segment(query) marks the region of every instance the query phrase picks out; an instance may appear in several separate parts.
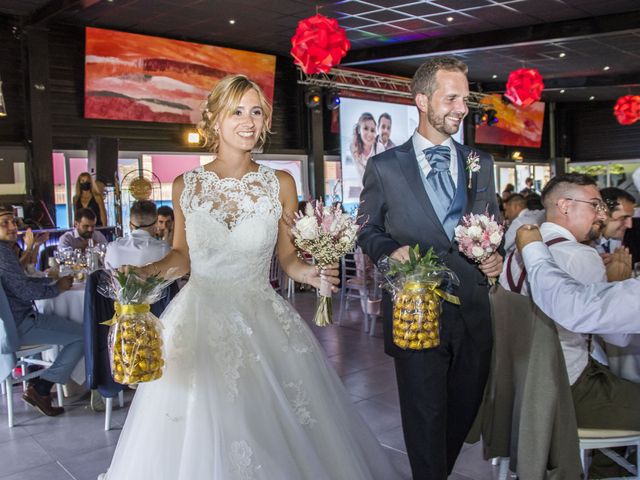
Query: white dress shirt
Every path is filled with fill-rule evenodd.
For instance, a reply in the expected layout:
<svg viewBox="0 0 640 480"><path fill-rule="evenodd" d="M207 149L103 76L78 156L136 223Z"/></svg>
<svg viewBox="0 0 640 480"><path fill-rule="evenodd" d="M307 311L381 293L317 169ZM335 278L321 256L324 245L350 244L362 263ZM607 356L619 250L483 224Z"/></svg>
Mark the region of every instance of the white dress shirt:
<svg viewBox="0 0 640 480"><path fill-rule="evenodd" d="M568 230L561 226L550 222L544 222L540 227L540 232L545 242L561 237L568 240L551 245L549 249L557 265L574 279L584 284L606 283L607 279L604 265L596 250L592 247L579 243L573 235ZM564 327L561 319L550 316L555 321L571 384L575 382L587 365L589 356L587 338L584 334L595 333L587 330L571 331ZM522 272L522 259L517 252L511 262L505 262L500 278L501 284L505 289L511 289L505 276L509 265L512 277L516 283ZM593 355L600 363L606 363L606 356L600 347L593 343L596 350ZM617 336L607 336L605 340L614 344L625 343ZM525 280L521 293L529 296L530 286Z"/></svg>
<svg viewBox="0 0 640 480"><path fill-rule="evenodd" d="M504 236L505 242L504 248L507 255L515 246L515 238L517 230L523 225L528 224L540 225L544 222L545 214L545 210L531 210L524 208L526 209L521 210L517 217L512 220Z"/></svg>
<svg viewBox="0 0 640 480"><path fill-rule="evenodd" d="M105 257L105 268L114 270L123 265L142 266L162 259L172 248L164 241L153 238L149 233L144 230L135 230L125 237L117 239L107 245Z"/></svg>
<svg viewBox="0 0 640 480"><path fill-rule="evenodd" d="M76 227L74 229L65 233L59 238L58 247L59 249L72 248L70 249L83 248L86 246L85 242L86 240L78 234ZM99 230L94 230L92 237L93 241L95 245L108 243L106 238Z"/></svg>
<svg viewBox="0 0 640 480"><path fill-rule="evenodd" d="M424 150L431 147L436 146L416 130L412 137L413 146L417 160L423 173L423 181L427 176L431 170L431 167L424 154ZM449 138L440 145L444 146L448 146L450 150L450 166L449 168L454 185L457 187L458 179L458 169L457 150L451 138Z"/></svg>
<svg viewBox="0 0 640 480"><path fill-rule="evenodd" d="M634 278L619 282L601 283L586 285L582 284L558 267L547 246L540 242L533 242L524 248L522 255L534 301L545 314L561 323L568 330L603 334L618 333L635 334L640 333L640 278Z"/></svg>

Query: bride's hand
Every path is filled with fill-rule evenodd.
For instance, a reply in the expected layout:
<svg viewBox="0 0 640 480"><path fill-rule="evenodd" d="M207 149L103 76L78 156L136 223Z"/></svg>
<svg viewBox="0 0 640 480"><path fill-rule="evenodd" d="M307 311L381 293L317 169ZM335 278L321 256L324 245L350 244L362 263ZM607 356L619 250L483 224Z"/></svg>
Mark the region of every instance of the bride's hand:
<svg viewBox="0 0 640 480"><path fill-rule="evenodd" d="M324 279L332 285L332 292L338 292L337 286L340 282L338 264L333 264L321 269L311 265L310 268L303 278L303 283L306 283L316 288L320 288L321 279Z"/></svg>

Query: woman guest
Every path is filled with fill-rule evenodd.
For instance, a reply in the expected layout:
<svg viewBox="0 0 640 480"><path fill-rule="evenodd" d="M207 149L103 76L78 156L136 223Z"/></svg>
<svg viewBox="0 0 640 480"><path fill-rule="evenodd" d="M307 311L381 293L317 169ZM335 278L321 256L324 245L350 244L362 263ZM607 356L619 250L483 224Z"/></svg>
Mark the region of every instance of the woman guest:
<svg viewBox="0 0 640 480"><path fill-rule="evenodd" d="M360 117L354 129L353 139L350 148L352 157L357 168L359 175L363 176L368 159L375 154L376 124L374 117L369 113L365 111Z"/></svg>
<svg viewBox="0 0 640 480"><path fill-rule="evenodd" d="M92 177L88 172L82 172L77 179L75 189L75 194L73 198L74 210L78 210L83 208L87 208L93 211L96 216L96 227L107 226L107 217L104 203L104 199Z"/></svg>

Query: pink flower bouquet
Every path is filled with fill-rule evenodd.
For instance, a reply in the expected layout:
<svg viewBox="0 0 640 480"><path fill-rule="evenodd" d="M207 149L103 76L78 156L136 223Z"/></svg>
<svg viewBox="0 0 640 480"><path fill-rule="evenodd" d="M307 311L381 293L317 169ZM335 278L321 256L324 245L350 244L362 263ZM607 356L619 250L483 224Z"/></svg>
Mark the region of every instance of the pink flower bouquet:
<svg viewBox="0 0 640 480"><path fill-rule="evenodd" d="M305 212L298 212L295 217L294 224L291 229L295 245L299 250L312 256L317 266L321 268L337 263L345 254L354 248L358 228L353 217L341 211L341 203L337 202L329 206L324 206L320 201L307 204ZM321 280L320 291L320 301L314 319L315 323L319 326L326 326L331 324L331 283Z"/></svg>
<svg viewBox="0 0 640 480"><path fill-rule="evenodd" d="M496 221L493 215L489 216L488 211L483 214L476 214L470 213L462 217L461 224L455 228L455 239L458 243L460 252L461 252L470 259L478 263L483 262L496 252L500 245L504 234L504 226ZM492 286L495 282L495 278L489 278L489 282Z"/></svg>

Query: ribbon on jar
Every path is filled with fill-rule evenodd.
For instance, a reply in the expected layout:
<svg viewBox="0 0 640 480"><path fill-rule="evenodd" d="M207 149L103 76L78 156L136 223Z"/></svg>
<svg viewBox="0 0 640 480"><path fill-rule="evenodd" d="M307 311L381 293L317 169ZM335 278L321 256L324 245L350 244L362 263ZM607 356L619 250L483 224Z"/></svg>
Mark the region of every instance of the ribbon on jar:
<svg viewBox="0 0 640 480"><path fill-rule="evenodd" d="M150 304L127 304L123 305L118 302L114 302L114 306L115 312L113 317L109 320L100 323L101 325L110 326L115 324L119 316L123 315L138 314L142 314L150 312Z"/></svg>

